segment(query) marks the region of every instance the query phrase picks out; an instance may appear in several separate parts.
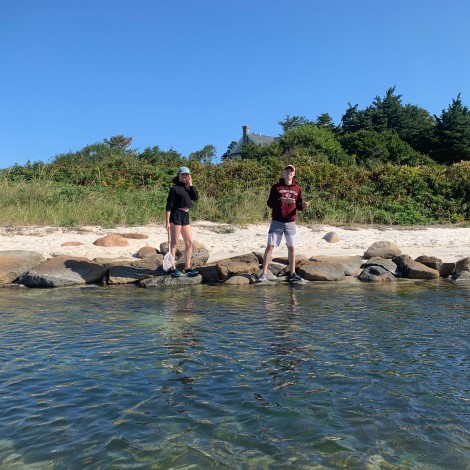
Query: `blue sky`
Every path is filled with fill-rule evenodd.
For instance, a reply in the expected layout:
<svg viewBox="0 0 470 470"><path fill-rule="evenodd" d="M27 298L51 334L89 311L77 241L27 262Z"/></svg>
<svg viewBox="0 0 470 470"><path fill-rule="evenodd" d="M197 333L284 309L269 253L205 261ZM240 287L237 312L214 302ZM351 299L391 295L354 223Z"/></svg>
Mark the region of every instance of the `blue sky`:
<svg viewBox="0 0 470 470"><path fill-rule="evenodd" d="M241 137L241 125L248 124L252 132L276 136L282 132L278 122L288 115L301 115L313 119L327 111L338 124L350 101L362 109L393 85L405 102L418 105L437 115L460 93L464 104L470 106L470 3L466 0L397 0L390 2L375 0L249 0L1 0L0 5L0 39L2 72L0 76L0 168L39 160L48 162L58 154L79 149L117 134L133 137L133 148L159 147L164 150L172 148L186 155L212 143L220 157L230 142Z"/></svg>

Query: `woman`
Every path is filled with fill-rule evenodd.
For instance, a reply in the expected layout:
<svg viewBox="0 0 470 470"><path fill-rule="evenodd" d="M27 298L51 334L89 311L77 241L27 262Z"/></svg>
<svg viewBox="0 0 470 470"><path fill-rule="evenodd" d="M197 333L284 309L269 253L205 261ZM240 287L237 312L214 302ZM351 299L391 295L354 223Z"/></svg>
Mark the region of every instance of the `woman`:
<svg viewBox="0 0 470 470"><path fill-rule="evenodd" d="M185 167L180 167L178 171L178 175L174 178L172 187L170 188L166 205L166 229L171 233L171 245L170 249L173 260L173 265L169 272L174 277L180 277L183 273L176 269L175 262L176 246L181 234L185 244L185 250L184 254L185 264L184 273L190 276L194 276L198 274L198 270L194 270L190 267L192 252L192 231L189 218L189 210L192 205L192 201L198 200L199 196L197 191L193 186L189 168Z"/></svg>

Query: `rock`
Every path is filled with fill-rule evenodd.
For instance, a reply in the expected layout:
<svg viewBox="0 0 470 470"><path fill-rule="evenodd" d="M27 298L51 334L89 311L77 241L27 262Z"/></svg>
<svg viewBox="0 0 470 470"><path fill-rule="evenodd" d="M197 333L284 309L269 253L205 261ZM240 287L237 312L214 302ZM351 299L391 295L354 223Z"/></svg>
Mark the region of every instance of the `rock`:
<svg viewBox="0 0 470 470"><path fill-rule="evenodd" d="M141 280L149 277L156 274L155 270L151 269L134 267L135 266L112 266L109 271L107 282L110 285L127 284L135 283Z"/></svg>
<svg viewBox="0 0 470 470"><path fill-rule="evenodd" d="M226 260L221 260L216 263L216 267L218 272L219 279L225 280L234 275L241 274L247 274L256 275L259 273L260 269L258 261L254 262L246 262Z"/></svg>
<svg viewBox="0 0 470 470"><path fill-rule="evenodd" d="M259 263L262 264L264 259L264 253L257 252L253 252L253 253L257 258Z"/></svg>
<svg viewBox="0 0 470 470"><path fill-rule="evenodd" d="M254 281L253 277L248 274L240 274L229 277L224 283L224 285L248 285L253 283Z"/></svg>
<svg viewBox="0 0 470 470"><path fill-rule="evenodd" d="M397 264L398 269L402 276L407 278L414 279L434 279L439 278L439 272L423 264L413 260L410 256L406 255L402 255L393 258L393 262Z"/></svg>
<svg viewBox="0 0 470 470"><path fill-rule="evenodd" d="M101 282L109 269L86 258L80 257L57 256L59 257L49 259L41 263L21 276L18 282L28 287L59 287L85 284L97 282Z"/></svg>
<svg viewBox="0 0 470 470"><path fill-rule="evenodd" d="M188 287L202 283L202 277L199 273L199 275L192 277L185 276L177 277L172 277L171 275L155 276L139 281L138 284L141 287L169 287L173 288Z"/></svg>
<svg viewBox="0 0 470 470"><path fill-rule="evenodd" d="M119 235L127 239L148 239L148 236L144 234L138 233L120 233L116 235Z"/></svg>
<svg viewBox="0 0 470 470"><path fill-rule="evenodd" d="M433 256L422 255L418 257L414 260L425 265L435 270L440 272L441 268L443 264L442 260L438 258Z"/></svg>
<svg viewBox="0 0 470 470"><path fill-rule="evenodd" d="M354 276L359 274L363 261L360 256L315 256L308 259L311 261L318 261L335 264L339 264L343 267L345 276Z"/></svg>
<svg viewBox="0 0 470 470"><path fill-rule="evenodd" d="M444 262L440 270L439 271L440 276L442 277L446 277L450 276L455 273L456 263L454 262Z"/></svg>
<svg viewBox="0 0 470 470"><path fill-rule="evenodd" d="M233 275L244 273L247 274L257 275L260 269L258 258L254 253L248 253L250 254L241 255L230 258L226 258L213 263L216 267L218 272L218 276L221 281L224 281Z"/></svg>
<svg viewBox="0 0 470 470"><path fill-rule="evenodd" d="M463 271L470 271L470 257L467 257L460 260L456 263L455 272L455 273L459 273Z"/></svg>
<svg viewBox="0 0 470 470"><path fill-rule="evenodd" d="M84 244L82 242L74 241L69 241L61 244L62 247L69 246L80 246Z"/></svg>
<svg viewBox="0 0 470 470"><path fill-rule="evenodd" d="M271 273L275 276L279 275L279 274L286 266L280 263L272 262L271 262L268 267L268 274Z"/></svg>
<svg viewBox="0 0 470 470"><path fill-rule="evenodd" d="M146 247L142 247L137 251L136 255L138 258L142 258L153 257L160 253L159 252L156 248L148 246L144 246Z"/></svg>
<svg viewBox="0 0 470 470"><path fill-rule="evenodd" d="M199 274L202 276L202 282L205 283L209 283L213 284L215 283L219 283L219 277L217 269L215 265L205 265L207 266L198 267Z"/></svg>
<svg viewBox="0 0 470 470"><path fill-rule="evenodd" d="M288 257L276 257L271 260L274 262L280 263L284 265L288 265L289 263ZM302 255L298 255L294 258L296 259L296 264L297 264L302 261L307 261L308 259L306 256Z"/></svg>
<svg viewBox="0 0 470 470"><path fill-rule="evenodd" d="M336 232L327 232L323 238L325 240L329 243L337 243L341 240L340 239Z"/></svg>
<svg viewBox="0 0 470 470"><path fill-rule="evenodd" d="M193 241L193 249L191 259L191 267L195 267L197 268L204 265L209 258L210 253L204 245L196 241ZM175 255L175 260L178 264L179 261L184 261L184 254L185 248L184 241L180 239L177 244ZM164 255L168 253L168 242L160 243L160 252Z"/></svg>
<svg viewBox="0 0 470 470"><path fill-rule="evenodd" d="M128 267L144 268L154 270L161 268L163 263L163 255L158 254L153 257L138 259L116 258L106 258L96 257L93 261L106 267L111 267L115 266Z"/></svg>
<svg viewBox="0 0 470 470"><path fill-rule="evenodd" d="M368 248L364 254L364 258L369 259L374 257L378 257L387 259L391 259L396 256L400 256L402 253L400 249L396 243L389 241L377 241Z"/></svg>
<svg viewBox="0 0 470 470"><path fill-rule="evenodd" d="M128 240L125 238L119 235L115 234L111 234L104 237L98 239L93 242L94 245L99 246L105 247L120 246L128 246L129 244Z"/></svg>
<svg viewBox="0 0 470 470"><path fill-rule="evenodd" d="M454 273L452 277L452 278L457 281L470 281L470 271L461 271L457 273Z"/></svg>
<svg viewBox="0 0 470 470"><path fill-rule="evenodd" d="M391 259L387 259L378 257L374 257L369 260L362 265L363 269L372 266L377 266L382 268L386 270L395 276L398 275L397 266Z"/></svg>
<svg viewBox="0 0 470 470"><path fill-rule="evenodd" d="M395 276L386 269L381 266L377 265L371 265L364 268L361 273L358 277L359 280L367 282L387 282L396 280Z"/></svg>
<svg viewBox="0 0 470 470"><path fill-rule="evenodd" d="M42 254L33 251L25 250L6 250L4 251L0 251L0 286L8 285L12 283L24 273L31 269L45 260Z"/></svg>
<svg viewBox="0 0 470 470"><path fill-rule="evenodd" d="M303 278L310 281L337 281L345 279L344 269L341 264L330 263L319 261L303 261L297 265L296 271Z"/></svg>

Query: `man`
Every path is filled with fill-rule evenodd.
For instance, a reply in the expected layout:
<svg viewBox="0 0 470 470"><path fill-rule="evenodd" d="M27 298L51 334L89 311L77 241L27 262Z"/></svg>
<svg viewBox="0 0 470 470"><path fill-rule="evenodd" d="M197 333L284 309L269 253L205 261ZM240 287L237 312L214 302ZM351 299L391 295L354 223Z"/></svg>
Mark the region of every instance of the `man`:
<svg viewBox="0 0 470 470"><path fill-rule="evenodd" d="M269 230L267 245L264 255L263 266L262 271L258 277L258 281L263 281L267 279L266 275L269 264L271 260L272 252L275 244L279 247L284 234L288 251L288 257L290 268L289 282L298 282L303 279L295 273L295 255L296 211L305 209L309 206L309 202L302 200L302 188L295 182L294 178L296 170L294 165L290 164L284 168L284 177L271 187L270 193L267 204L272 210L272 221Z"/></svg>

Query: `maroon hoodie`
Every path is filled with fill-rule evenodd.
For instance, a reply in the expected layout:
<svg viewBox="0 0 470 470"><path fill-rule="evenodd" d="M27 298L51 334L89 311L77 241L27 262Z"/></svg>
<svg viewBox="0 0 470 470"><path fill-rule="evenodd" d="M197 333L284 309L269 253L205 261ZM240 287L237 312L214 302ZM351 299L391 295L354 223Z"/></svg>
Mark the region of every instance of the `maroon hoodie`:
<svg viewBox="0 0 470 470"><path fill-rule="evenodd" d="M272 219L281 222L294 222L296 219L296 210L302 210L302 191L300 186L294 181L289 186L282 177L278 183L273 185L271 189L267 204L272 210Z"/></svg>

